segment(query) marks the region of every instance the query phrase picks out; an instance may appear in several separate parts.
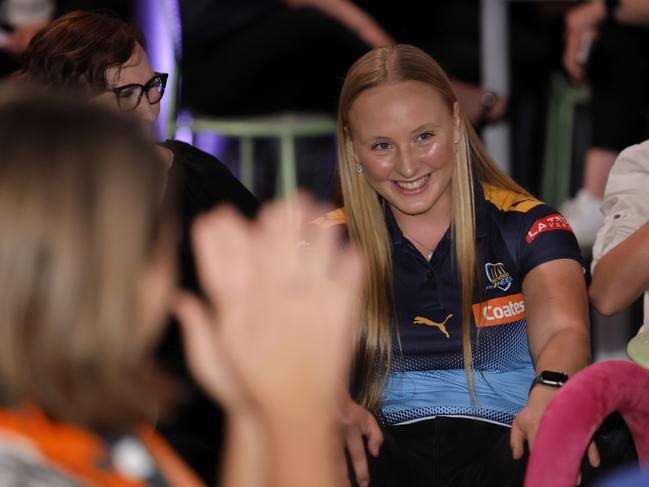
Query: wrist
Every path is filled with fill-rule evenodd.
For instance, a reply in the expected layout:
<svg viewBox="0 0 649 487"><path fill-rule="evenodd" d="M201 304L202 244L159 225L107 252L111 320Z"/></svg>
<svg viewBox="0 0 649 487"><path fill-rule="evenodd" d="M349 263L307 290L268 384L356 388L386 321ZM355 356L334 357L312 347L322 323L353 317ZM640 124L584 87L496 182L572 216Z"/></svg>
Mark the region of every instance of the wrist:
<svg viewBox="0 0 649 487"><path fill-rule="evenodd" d="M563 386L568 379L568 375L566 373L546 370L543 370L535 377L530 386L529 392L529 396L536 388L541 387L552 389L557 389Z"/></svg>

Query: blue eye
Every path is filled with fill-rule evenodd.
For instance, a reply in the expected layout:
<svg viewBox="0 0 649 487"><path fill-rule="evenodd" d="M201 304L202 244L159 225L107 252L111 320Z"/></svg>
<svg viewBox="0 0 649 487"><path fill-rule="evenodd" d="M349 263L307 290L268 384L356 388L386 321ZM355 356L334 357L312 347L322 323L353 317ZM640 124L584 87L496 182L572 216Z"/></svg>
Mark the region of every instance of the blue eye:
<svg viewBox="0 0 649 487"><path fill-rule="evenodd" d="M385 151L389 149L390 148L390 144L386 142L380 142L376 144L374 144L371 148L372 150L383 151Z"/></svg>

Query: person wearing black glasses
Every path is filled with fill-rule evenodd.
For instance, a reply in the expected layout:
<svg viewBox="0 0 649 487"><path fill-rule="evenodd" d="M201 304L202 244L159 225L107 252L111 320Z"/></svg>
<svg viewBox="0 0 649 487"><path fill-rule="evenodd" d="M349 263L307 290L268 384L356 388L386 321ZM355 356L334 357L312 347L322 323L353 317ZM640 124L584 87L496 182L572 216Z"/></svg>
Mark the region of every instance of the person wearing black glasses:
<svg viewBox="0 0 649 487"><path fill-rule="evenodd" d="M164 94L167 74L154 72L144 51L145 40L138 28L110 15L80 11L67 14L49 24L35 36L25 54L19 76L54 87L79 88L97 102L134 115L153 141L153 125L160 112L160 102ZM258 201L232 174L222 163L210 155L182 142L168 140L157 146L168 169L169 186L175 191L182 232L180 250L180 277L182 287L196 292L199 288L188 235L189 225L196 216L222 202L229 203L245 215L252 217L257 213ZM185 367L178 326L170 326L160 348L160 361L186 384L186 403L169 422L158 425L167 439L193 468L212 486L215 473L214 469L220 448L222 413L199 389L190 378Z"/></svg>

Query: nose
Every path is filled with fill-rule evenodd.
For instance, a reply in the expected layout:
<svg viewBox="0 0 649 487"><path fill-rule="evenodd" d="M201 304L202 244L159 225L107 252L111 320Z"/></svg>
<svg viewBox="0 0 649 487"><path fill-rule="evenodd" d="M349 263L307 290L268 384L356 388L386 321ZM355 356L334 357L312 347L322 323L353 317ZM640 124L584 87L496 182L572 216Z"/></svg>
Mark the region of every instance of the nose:
<svg viewBox="0 0 649 487"><path fill-rule="evenodd" d="M408 149L405 149L400 152L396 167L397 171L405 178L410 178L416 174L418 166L417 158L413 151Z"/></svg>

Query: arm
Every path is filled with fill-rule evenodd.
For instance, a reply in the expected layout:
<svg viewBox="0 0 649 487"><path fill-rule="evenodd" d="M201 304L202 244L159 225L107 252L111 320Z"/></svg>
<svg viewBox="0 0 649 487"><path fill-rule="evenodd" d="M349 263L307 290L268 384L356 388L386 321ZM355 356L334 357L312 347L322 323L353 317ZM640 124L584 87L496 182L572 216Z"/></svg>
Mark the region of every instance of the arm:
<svg viewBox="0 0 649 487"><path fill-rule="evenodd" d="M523 292L527 317L528 336L530 352L537 374L544 370L558 371L571 375L587 365L591 359L587 296L581 265L576 261L568 259L558 259L541 264L530 271L523 281ZM557 390L543 385L539 385L531 390L528 403L514 420L511 433L511 442L514 458L520 458L523 454L524 441L532 448L536 432L545 409Z"/></svg>
<svg viewBox="0 0 649 487"><path fill-rule="evenodd" d="M393 41L389 34L368 14L349 0L284 0L285 3L291 7L311 7L321 11L349 29L366 42L373 47L378 47L389 44Z"/></svg>
<svg viewBox="0 0 649 487"><path fill-rule="evenodd" d="M649 219L649 201L646 191L649 180L649 141L629 147L620 153L609 175L602 207L604 222L598 233L593 250L592 274L593 278L589 292L591 301L597 310L606 315L614 314L629 305L647 289L648 265L645 245L649 236L649 229L643 228Z"/></svg>
<svg viewBox="0 0 649 487"><path fill-rule="evenodd" d="M594 271L589 293L590 298L596 309L605 315L611 315L624 309L629 306L649 288L649 223L646 223L637 231L602 257Z"/></svg>

